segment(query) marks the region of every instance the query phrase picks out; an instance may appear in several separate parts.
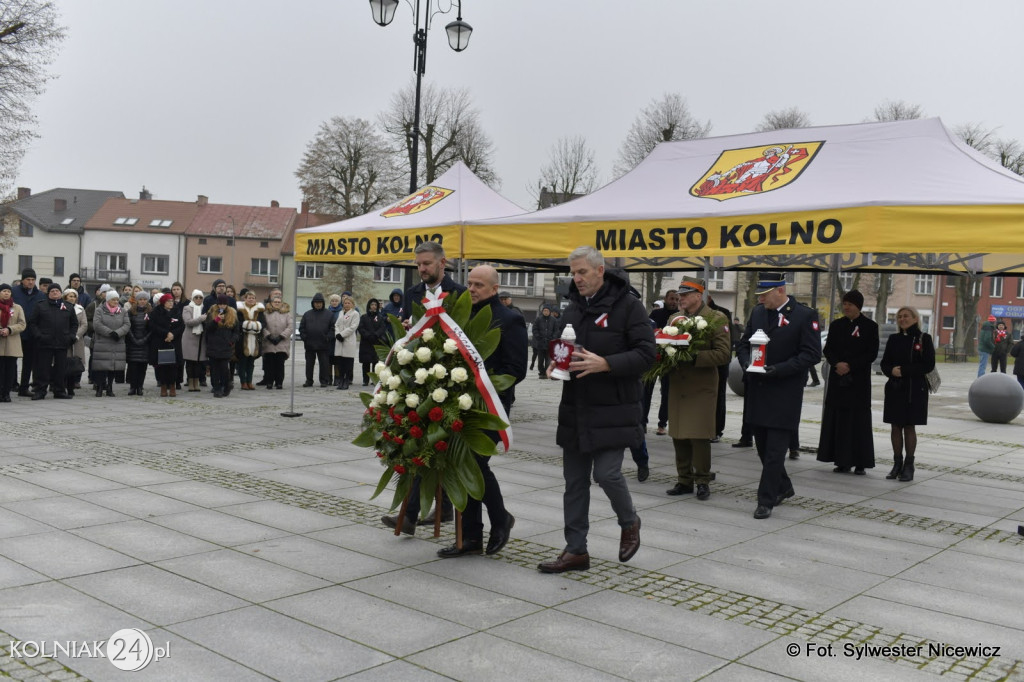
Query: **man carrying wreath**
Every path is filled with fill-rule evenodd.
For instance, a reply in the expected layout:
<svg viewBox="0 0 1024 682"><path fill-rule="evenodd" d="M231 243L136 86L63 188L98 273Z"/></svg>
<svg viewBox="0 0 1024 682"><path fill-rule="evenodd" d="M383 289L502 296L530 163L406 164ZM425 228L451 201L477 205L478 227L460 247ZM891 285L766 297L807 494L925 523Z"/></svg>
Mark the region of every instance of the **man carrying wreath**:
<svg viewBox="0 0 1024 682"><path fill-rule="evenodd" d="M695 483L699 500L709 500L711 439L716 436L716 417L719 376L718 367L731 359L731 345L728 318L708 306L703 299L705 288L704 280L684 276L678 291L678 304L681 315L692 318L702 318L715 332L711 339L711 347L694 350L690 361L679 365L670 375L668 408L669 420L669 435L673 438L678 479L676 485L667 491L668 495L693 494Z"/></svg>

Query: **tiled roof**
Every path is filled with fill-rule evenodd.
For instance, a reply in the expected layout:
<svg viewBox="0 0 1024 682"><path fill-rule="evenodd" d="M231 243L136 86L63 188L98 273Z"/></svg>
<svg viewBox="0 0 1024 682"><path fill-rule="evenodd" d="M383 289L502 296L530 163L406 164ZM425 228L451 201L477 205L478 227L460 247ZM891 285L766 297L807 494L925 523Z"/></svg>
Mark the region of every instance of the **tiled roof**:
<svg viewBox="0 0 1024 682"><path fill-rule="evenodd" d="M294 252L294 234L296 230L323 225L341 220L343 216L311 213L307 212L298 213L292 226L288 231L282 241L281 255L292 255Z"/></svg>
<svg viewBox="0 0 1024 682"><path fill-rule="evenodd" d="M274 241L282 239L292 228L298 212L293 208L271 206L267 207L221 204L208 204L202 206L186 232L187 236L214 236L270 240Z"/></svg>
<svg viewBox="0 0 1024 682"><path fill-rule="evenodd" d="M107 200L113 198L123 198L124 194L120 191L67 188L55 188L12 202L8 207L22 218L36 227L51 232L63 232L80 234L86 224ZM66 207L62 210L56 210L56 205L63 201Z"/></svg>
<svg viewBox="0 0 1024 682"><path fill-rule="evenodd" d="M199 210L199 206L194 202L118 198L108 200L85 225L86 230L101 230L182 234L191 223ZM154 225L154 220L160 223Z"/></svg>

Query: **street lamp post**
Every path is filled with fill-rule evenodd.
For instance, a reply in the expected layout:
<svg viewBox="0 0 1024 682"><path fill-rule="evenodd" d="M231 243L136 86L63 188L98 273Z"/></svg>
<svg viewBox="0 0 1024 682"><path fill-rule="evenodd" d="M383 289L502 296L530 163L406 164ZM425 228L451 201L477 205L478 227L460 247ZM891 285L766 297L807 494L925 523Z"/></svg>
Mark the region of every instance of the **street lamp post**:
<svg viewBox="0 0 1024 682"><path fill-rule="evenodd" d="M458 6L457 19L445 26L450 47L458 53L467 48L473 28L461 18L461 0L451 0L447 10L442 11L436 7L439 3L435 0L433 12L431 8L431 0L416 0L414 5L408 0L414 15L415 30L414 37L414 71L416 75L416 81L413 128L409 135L411 139L410 162L411 166L410 187L410 194L416 191L418 184L418 162L420 138L421 83L425 68L428 32L434 14L444 14L451 11L453 6ZM398 0L369 0L373 20L382 27L391 23L399 3ZM421 15L421 4L426 11Z"/></svg>

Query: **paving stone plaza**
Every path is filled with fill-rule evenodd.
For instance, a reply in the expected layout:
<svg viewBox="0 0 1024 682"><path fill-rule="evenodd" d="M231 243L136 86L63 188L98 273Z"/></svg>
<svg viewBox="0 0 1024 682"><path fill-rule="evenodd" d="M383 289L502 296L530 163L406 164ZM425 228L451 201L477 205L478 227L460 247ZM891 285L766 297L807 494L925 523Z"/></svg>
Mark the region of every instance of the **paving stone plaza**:
<svg viewBox="0 0 1024 682"><path fill-rule="evenodd" d="M497 556L438 559L435 551L453 541L452 523L435 540L427 528L399 538L379 523L391 499L369 500L382 469L371 451L352 446L362 412L357 391L296 387L292 419L288 390L236 391L222 401L205 392L160 399L151 388L145 396L96 398L86 389L71 401L18 399L0 409L0 676L33 680L432 680L659 680L1024 680L1024 520L1024 416L1008 424L983 424L967 408L967 391L977 371L973 364L938 365L944 381L919 434L915 482L885 481L892 459L887 425L881 423L883 377L874 376L876 468L861 476L836 474L809 451L787 465L797 493L765 520L752 519L760 466L753 449L730 447L738 439L742 399L729 392L726 438L712 447L712 499L665 496L675 479L671 440L648 431L652 476L641 485L627 453L624 467L643 523L641 551L628 564L616 562L619 528L599 487L592 493L589 572L540 575L537 565L563 548L560 450L553 444L560 383L529 376L516 391L513 451L492 461L516 524L508 546ZM822 388L806 390L800 443L816 447L822 400ZM115 649L127 628L149 636L141 649ZM136 673L123 672L144 653L153 659Z"/></svg>

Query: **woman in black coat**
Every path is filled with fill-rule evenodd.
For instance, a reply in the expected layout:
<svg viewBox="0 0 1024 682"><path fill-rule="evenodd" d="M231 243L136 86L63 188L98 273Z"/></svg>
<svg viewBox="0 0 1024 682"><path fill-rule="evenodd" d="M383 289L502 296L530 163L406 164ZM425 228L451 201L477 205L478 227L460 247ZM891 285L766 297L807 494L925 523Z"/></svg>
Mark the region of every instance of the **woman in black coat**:
<svg viewBox="0 0 1024 682"><path fill-rule="evenodd" d="M889 379L885 386L884 397L883 422L891 424L891 440L894 453L894 467L886 478L913 481L915 453L917 441L916 426L927 424L928 398L928 388L925 376L934 369L935 363L934 347L930 336L920 330L918 312L912 308L903 307L898 310L896 320L900 331L889 336L880 368Z"/></svg>
<svg viewBox="0 0 1024 682"><path fill-rule="evenodd" d="M159 302L150 314L148 323L149 335L149 362L153 365L160 390L160 397L176 396L176 377L178 365L182 360L181 337L185 326L172 294L166 293L159 297ZM160 350L172 350L174 354L174 363L159 364L159 354Z"/></svg>
<svg viewBox="0 0 1024 682"><path fill-rule="evenodd" d="M125 338L126 343L127 381L130 387L129 395L143 395L143 389L149 358L149 337L148 322L153 309L150 304L149 294L141 290L134 295L134 302L130 306L129 311L130 329Z"/></svg>
<svg viewBox="0 0 1024 682"><path fill-rule="evenodd" d="M219 294L215 304L207 311L207 318L203 325L208 357L211 370L211 381L214 397L221 398L227 396L231 390L230 360L233 355L241 333L240 321L235 305L230 303L231 299L224 294Z"/></svg>
<svg viewBox="0 0 1024 682"><path fill-rule="evenodd" d="M362 365L363 386L369 386L369 374L375 364L379 359L376 352L375 344L388 342L388 329L389 325L386 315L380 311L379 301L372 297L367 304L367 312L361 316L358 328L360 338L359 347L359 360Z"/></svg>

